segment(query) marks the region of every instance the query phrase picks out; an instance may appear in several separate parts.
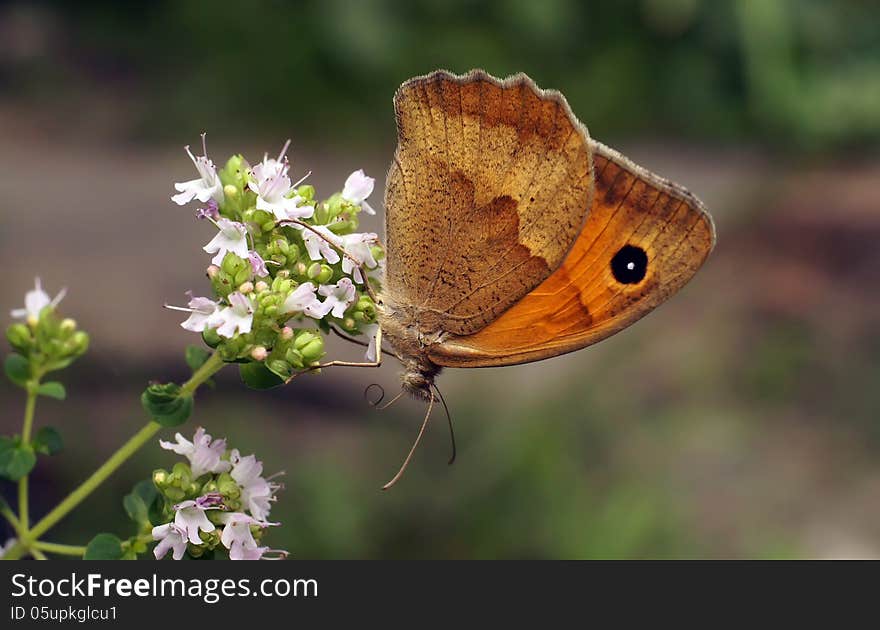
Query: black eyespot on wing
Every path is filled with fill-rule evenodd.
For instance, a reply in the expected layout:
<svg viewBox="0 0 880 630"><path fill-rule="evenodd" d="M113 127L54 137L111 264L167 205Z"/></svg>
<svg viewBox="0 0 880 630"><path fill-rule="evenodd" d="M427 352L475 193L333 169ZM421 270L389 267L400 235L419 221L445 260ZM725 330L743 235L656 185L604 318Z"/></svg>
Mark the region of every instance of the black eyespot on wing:
<svg viewBox="0 0 880 630"><path fill-rule="evenodd" d="M632 245L625 245L615 254L611 261L611 268L614 278L619 282L623 284L635 284L640 282L645 276L647 271L648 259L646 252L642 248Z"/></svg>

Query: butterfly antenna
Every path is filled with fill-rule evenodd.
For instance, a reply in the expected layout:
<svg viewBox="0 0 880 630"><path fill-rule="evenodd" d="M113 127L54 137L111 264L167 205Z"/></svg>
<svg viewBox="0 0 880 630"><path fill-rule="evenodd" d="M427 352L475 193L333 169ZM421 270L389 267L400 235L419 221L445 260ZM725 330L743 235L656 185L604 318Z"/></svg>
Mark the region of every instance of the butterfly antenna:
<svg viewBox="0 0 880 630"><path fill-rule="evenodd" d="M381 403L385 396L385 392L384 387L377 383L372 383L365 388L363 394L365 399L370 406L377 407ZM379 395L377 399L371 400L370 396L370 392L373 388L377 388Z"/></svg>
<svg viewBox="0 0 880 630"><path fill-rule="evenodd" d="M387 490L394 486L402 476L406 470L411 460L413 455L419 444L426 428L432 412L435 399L433 391L430 391L430 398L427 410L422 424L418 434L409 452L400 468L393 478L381 488Z"/></svg>
<svg viewBox="0 0 880 630"><path fill-rule="evenodd" d="M443 406L446 416L448 424L451 444L451 455L447 465L452 465L456 458L456 443L453 423L449 409L443 396L436 384L432 384Z"/></svg>

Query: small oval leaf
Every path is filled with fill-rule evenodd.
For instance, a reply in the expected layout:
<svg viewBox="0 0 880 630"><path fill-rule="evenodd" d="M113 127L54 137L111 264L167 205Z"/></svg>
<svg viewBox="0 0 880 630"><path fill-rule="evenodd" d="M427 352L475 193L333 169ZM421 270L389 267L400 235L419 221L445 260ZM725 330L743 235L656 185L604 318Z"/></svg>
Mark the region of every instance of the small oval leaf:
<svg viewBox="0 0 880 630"><path fill-rule="evenodd" d="M13 481L17 481L29 473L33 468L36 462L36 456L33 449L30 444L21 444L20 440L4 437L0 439L0 477Z"/></svg>
<svg viewBox="0 0 880 630"><path fill-rule="evenodd" d="M238 365L242 381L249 387L259 390L270 389L281 385L285 382L281 377L271 371L262 362L251 362Z"/></svg>
<svg viewBox="0 0 880 630"><path fill-rule="evenodd" d="M66 399L66 389L61 383L54 381L43 383L38 387L37 394L61 400Z"/></svg>
<svg viewBox="0 0 880 630"><path fill-rule="evenodd" d="M27 382L30 378L30 364L26 358L18 354L11 354L6 357L4 364L4 369L7 376L12 382L22 387L26 387Z"/></svg>
<svg viewBox="0 0 880 630"><path fill-rule="evenodd" d="M107 533L102 533L95 536L88 544L83 557L84 560L118 560L122 558L124 553L122 546L122 542L117 536Z"/></svg>
<svg viewBox="0 0 880 630"><path fill-rule="evenodd" d="M47 426L40 429L36 434L32 443L33 448L36 452L48 455L53 455L60 451L63 447L63 441L58 430L52 427Z"/></svg>
<svg viewBox="0 0 880 630"><path fill-rule="evenodd" d="M211 356L211 352L199 346L189 345L185 351L185 356L186 362L190 369L194 372L200 368Z"/></svg>
<svg viewBox="0 0 880 630"><path fill-rule="evenodd" d="M148 522L148 510L147 506L141 497L138 494L133 493L126 495L123 499L123 505L126 512L130 519L138 525L142 525Z"/></svg>

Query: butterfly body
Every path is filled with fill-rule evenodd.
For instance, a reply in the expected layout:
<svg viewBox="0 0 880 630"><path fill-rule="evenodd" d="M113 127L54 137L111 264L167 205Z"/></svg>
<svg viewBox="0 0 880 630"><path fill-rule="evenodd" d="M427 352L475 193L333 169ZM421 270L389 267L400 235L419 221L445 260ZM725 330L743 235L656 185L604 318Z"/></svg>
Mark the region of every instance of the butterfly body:
<svg viewBox="0 0 880 630"><path fill-rule="evenodd" d="M442 367L481 367L511 365L552 357L590 345L633 323L685 284L702 264L714 245L714 225L701 203L685 189L634 164L615 151L591 139L560 93L541 90L524 74L500 80L478 70L462 76L440 71L405 82L394 97L399 143L386 182L386 270L377 315L383 336L404 364L403 388L421 398L432 399L431 386Z"/></svg>

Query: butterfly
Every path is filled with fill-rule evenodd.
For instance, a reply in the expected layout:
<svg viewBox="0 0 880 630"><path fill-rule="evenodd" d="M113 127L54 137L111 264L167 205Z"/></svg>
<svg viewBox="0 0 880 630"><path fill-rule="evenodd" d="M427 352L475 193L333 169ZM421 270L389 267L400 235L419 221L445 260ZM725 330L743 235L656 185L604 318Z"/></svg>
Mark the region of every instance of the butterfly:
<svg viewBox="0 0 880 630"><path fill-rule="evenodd" d="M402 389L429 402L423 429L439 391L433 383L443 367L475 368L513 365L550 358L589 346L633 324L686 284L705 261L715 243L714 223L701 202L688 190L645 169L591 137L560 92L541 89L524 73L501 80L477 69L460 76L441 70L403 82L394 98L399 143L387 175L385 197L386 263L376 307L380 334L403 364Z"/></svg>

